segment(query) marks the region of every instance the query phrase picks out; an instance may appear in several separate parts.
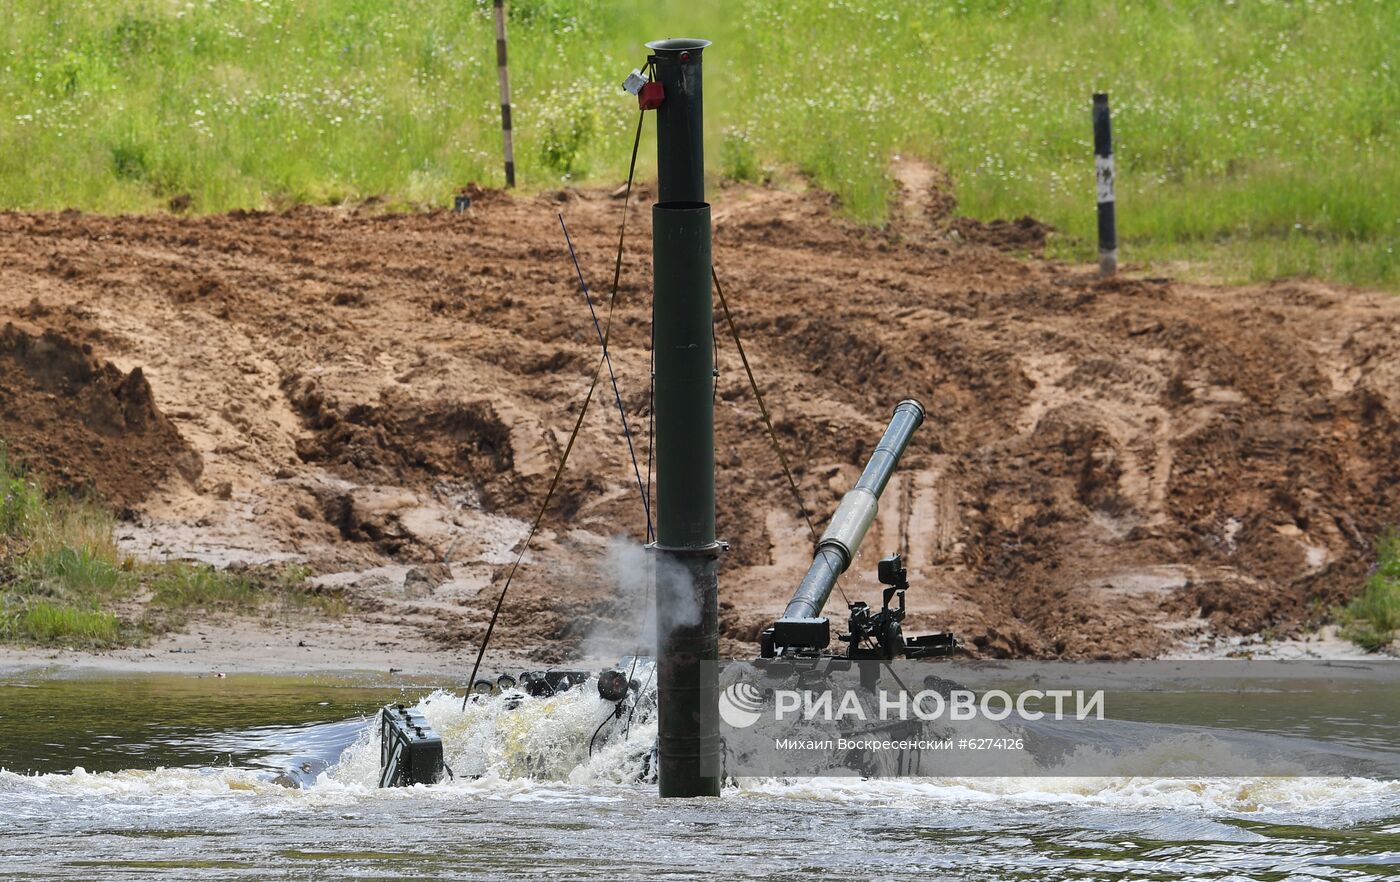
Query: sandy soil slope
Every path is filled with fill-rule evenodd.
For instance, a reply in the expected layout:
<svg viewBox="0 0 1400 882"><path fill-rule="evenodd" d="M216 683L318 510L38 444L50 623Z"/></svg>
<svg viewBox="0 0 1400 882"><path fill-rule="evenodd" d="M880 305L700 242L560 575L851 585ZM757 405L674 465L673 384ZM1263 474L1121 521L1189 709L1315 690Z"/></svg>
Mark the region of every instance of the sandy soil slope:
<svg viewBox="0 0 1400 882"><path fill-rule="evenodd" d="M877 599L873 562L882 553L902 549L912 569L911 630L951 627L978 654L1084 657L1155 654L1201 634L1294 633L1360 585L1377 531L1400 520L1400 299L1304 282L1218 289L1136 277L1102 282L1083 269L1010 254L1040 246L1045 230L1030 220L989 225L954 218L934 176L912 172L900 218L884 232L834 219L824 196L733 187L715 193L715 260L818 528L855 477L897 400L918 397L931 414L887 493L876 530L842 587L851 598ZM119 539L130 551L224 562L301 559L356 600L359 620L458 649L479 639L500 582L563 448L597 357L597 340L565 251L556 213L565 214L602 311L622 202L604 191L569 191L530 199L481 192L466 215L305 209L199 218L0 214L0 356L0 435L62 479L104 491L125 513ZM643 535L642 509L609 391L595 402L541 540L507 602L499 645L552 662L637 630L635 557L609 540ZM726 652L745 653L781 606L809 560L810 541L765 438L735 351L718 329L719 532L733 544L720 581ZM644 460L646 444L650 265L648 193L634 207L613 332L614 360Z"/></svg>

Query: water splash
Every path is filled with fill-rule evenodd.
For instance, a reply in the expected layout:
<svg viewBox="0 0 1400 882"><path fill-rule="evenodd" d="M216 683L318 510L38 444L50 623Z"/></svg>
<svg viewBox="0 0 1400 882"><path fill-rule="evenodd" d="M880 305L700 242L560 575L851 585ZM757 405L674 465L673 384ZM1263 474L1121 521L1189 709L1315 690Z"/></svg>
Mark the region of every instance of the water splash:
<svg viewBox="0 0 1400 882"><path fill-rule="evenodd" d="M595 680L586 684L551 697L532 697L516 690L470 701L464 709L461 697L440 689L421 699L416 706L443 740L445 760L458 778L520 779L578 784L626 784L643 779L657 728L649 713L639 713L628 726L626 716L618 718L615 704L598 697ZM322 777L343 784L374 786L379 776L380 740L378 726L371 726Z"/></svg>
<svg viewBox="0 0 1400 882"><path fill-rule="evenodd" d="M373 719L366 719L349 746L326 758L331 764L300 790L277 784L267 771L243 768L181 768L92 773L79 767L65 774L20 775L0 770L0 793L8 814L50 811L55 800L85 798L117 803L133 799L302 808L355 804L363 801L493 799L566 802L653 799L654 785L645 783L656 734L655 718L644 710L628 725L589 683L555 696L539 699L516 692L476 699L463 708L460 696L439 689L415 704L444 740L445 757L457 780L428 787L378 790L379 734ZM1161 777L1118 775L1091 777L949 777L894 780L744 778L725 789L721 800L818 803L900 807L975 807L1009 803L1029 807L1087 807L1131 811L1176 811L1201 815L1334 817L1345 822L1400 813L1400 782L1330 777L1166 777L1178 756L1164 747Z"/></svg>
<svg viewBox="0 0 1400 882"><path fill-rule="evenodd" d="M1094 777L957 777L878 780L843 778L740 778L724 791L724 798L765 798L888 805L971 804L1012 801L1019 804L1103 806L1134 810L1170 809L1243 815L1346 812L1348 817L1377 816L1400 809L1400 782L1338 777L1160 777L1108 774ZM603 727L590 756L587 744L600 723L612 717L614 705L599 698L590 684L546 699L500 695L462 707L460 697L440 690L422 699L417 707L443 738L447 761L460 777L479 776L478 787L511 790L523 784L563 783L571 788L635 784L645 776L656 734L655 718L640 714L624 737L624 721L613 720ZM378 776L378 729L367 730L322 777L330 782L372 788ZM1185 745L1158 745L1163 775L1170 775ZM1192 749L1227 749L1222 745L1193 744ZM632 788L651 794L650 784Z"/></svg>
<svg viewBox="0 0 1400 882"><path fill-rule="evenodd" d="M1007 878L1125 877L1134 873L1176 878L1226 878L1213 869L1228 865L1234 877L1313 877L1343 863L1356 879L1394 878L1393 830L1400 819L1400 784L1355 778L956 777L874 781L844 778L738 780L716 800L659 801L654 784L635 783L648 766L656 725L643 713L628 732L590 685L548 698L502 695L461 705L461 698L439 690L416 704L444 739L447 759L460 774L456 780L427 787L377 789L378 729L367 716L357 730L347 721L308 725L302 738L285 729L218 730L213 746L272 737L279 755L311 756L333 731L347 733L323 759L332 764L301 789L276 784L269 768L210 767L23 775L0 771L0 827L6 828L5 866L56 879L115 875L158 866L182 878L226 878L229 866L266 878L300 879L437 876L466 862L483 879L523 873L559 879L588 875L644 882L681 867L719 867L722 876L750 879L788 877L818 853L831 874L862 878L899 878L915 866L949 875ZM605 723L592 754L587 745L599 723Z"/></svg>
<svg viewBox="0 0 1400 882"><path fill-rule="evenodd" d="M988 804L1091 806L1129 810L1184 810L1214 815L1307 814L1322 816L1345 813L1349 820L1385 816L1400 810L1400 783L1358 778L1304 777L1198 778L1104 777L1000 777L903 779L874 781L844 778L781 779L739 779L736 795L858 804L919 806L931 803L971 805Z"/></svg>

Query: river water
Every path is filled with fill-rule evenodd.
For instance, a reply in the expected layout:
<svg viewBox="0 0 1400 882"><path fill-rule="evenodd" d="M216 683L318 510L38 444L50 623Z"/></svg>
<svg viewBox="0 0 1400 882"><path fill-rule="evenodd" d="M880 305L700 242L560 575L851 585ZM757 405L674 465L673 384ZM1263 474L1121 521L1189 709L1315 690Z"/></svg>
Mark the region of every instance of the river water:
<svg viewBox="0 0 1400 882"><path fill-rule="evenodd" d="M639 724L589 757L583 745L611 708L586 689L505 712L493 701L462 710L461 698L414 683L328 678L50 675L40 672L0 677L0 795L0 878L95 879L679 879L1068 879L1363 880L1400 878L1400 784L1351 778L956 778L884 781L828 779L743 781L718 799L661 802L652 786L632 784L655 730ZM376 708L391 700L418 703L443 738L457 781L426 788L376 790L378 747L370 727Z"/></svg>

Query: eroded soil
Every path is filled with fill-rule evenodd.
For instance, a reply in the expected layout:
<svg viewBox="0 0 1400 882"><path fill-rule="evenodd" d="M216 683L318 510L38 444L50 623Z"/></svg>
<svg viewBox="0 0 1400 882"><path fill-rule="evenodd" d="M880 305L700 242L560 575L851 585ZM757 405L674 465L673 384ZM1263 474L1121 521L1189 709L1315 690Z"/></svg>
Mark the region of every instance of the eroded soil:
<svg viewBox="0 0 1400 882"><path fill-rule="evenodd" d="M715 262L818 530L855 477L899 399L920 398L930 414L887 492L878 523L843 588L851 598L877 599L873 564L881 553L902 549L911 567L911 631L951 627L978 654L1083 657L1155 654L1201 635L1298 631L1359 587L1377 531L1400 521L1400 299L1301 282L1224 289L1134 277L1102 282L1086 270L1020 255L1043 244L1046 230L1028 219L993 225L956 219L932 175L900 174L910 190L898 221L886 232L846 224L819 195L736 188L715 193ZM405 640L474 645L566 441L599 355L593 326L565 251L556 213L565 213L602 316L622 202L600 190L531 198L480 193L468 214L399 215L312 209L199 218L0 214L0 391L0 437L58 479L97 490L127 512L118 538L132 552L224 562L300 559L356 599L361 620L401 627ZM630 555L608 547L613 535L643 538L644 517L607 383L594 403L544 531L508 598L497 644L553 661L638 629ZM725 329L718 328L719 533L733 544L720 578L726 651L745 655L804 572L811 547ZM646 469L650 302L649 202L645 192L633 210L612 335L613 360ZM839 595L828 613L845 618Z"/></svg>

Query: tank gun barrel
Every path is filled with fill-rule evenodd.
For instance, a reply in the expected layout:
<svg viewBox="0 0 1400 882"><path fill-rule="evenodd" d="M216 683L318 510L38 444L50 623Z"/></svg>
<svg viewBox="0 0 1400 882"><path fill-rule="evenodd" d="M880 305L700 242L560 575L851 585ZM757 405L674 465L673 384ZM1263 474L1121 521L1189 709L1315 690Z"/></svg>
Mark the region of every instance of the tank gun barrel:
<svg viewBox="0 0 1400 882"><path fill-rule="evenodd" d="M855 485L843 498L820 540L811 566L790 600L781 619L775 624L773 638L778 646L825 647L829 638L829 625L821 613L839 577L849 568L878 510L878 501L916 430L924 421L925 411L918 401L907 399L899 403L889 424Z"/></svg>

